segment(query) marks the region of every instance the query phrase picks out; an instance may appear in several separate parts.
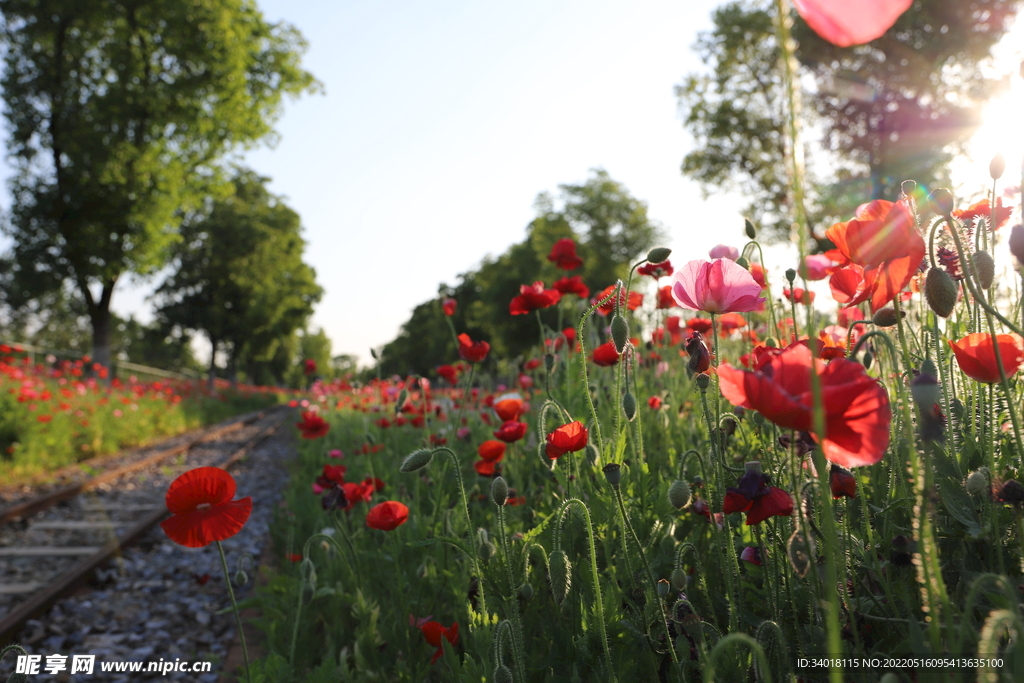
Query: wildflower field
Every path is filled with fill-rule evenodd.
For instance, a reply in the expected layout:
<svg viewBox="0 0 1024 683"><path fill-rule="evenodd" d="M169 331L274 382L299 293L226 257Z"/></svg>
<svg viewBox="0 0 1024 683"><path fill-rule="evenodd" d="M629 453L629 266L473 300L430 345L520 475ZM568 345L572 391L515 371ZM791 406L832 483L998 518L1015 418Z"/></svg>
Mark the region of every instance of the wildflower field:
<svg viewBox="0 0 1024 683"><path fill-rule="evenodd" d="M43 478L57 469L221 421L242 413L279 403L277 391L258 387L231 388L228 382L219 382L212 391L205 382L176 380L140 381L135 377L108 379L106 368L92 363L89 358L40 363L15 346L0 345L0 478L7 485Z"/></svg>
<svg viewBox="0 0 1024 683"><path fill-rule="evenodd" d="M1024 671L1019 604L1024 585L1024 487L1017 480L1022 457L1018 369L1024 361L1019 281L993 279L992 250L1005 250L1009 209L987 199L960 211L943 190L925 196L907 182L898 202L872 201L827 233L837 248L794 265L783 282L767 282L753 225L748 244L673 266L668 249L653 249L629 276L592 298L568 274L553 285L525 284L509 305L510 316L556 307L576 325L559 331L540 322L536 350L529 358L489 359L489 344L451 328L451 364L437 368L437 376L376 379L362 386L317 385L297 427L305 438L275 531L283 566L258 597L268 654L253 664L253 680L668 681L919 681L1018 680ZM580 266L572 240L557 241L548 259L568 272ZM823 307L799 284L827 278L835 303ZM1024 226L1014 227L1008 242L1018 257ZM450 299L437 308L450 321L458 303Z"/></svg>

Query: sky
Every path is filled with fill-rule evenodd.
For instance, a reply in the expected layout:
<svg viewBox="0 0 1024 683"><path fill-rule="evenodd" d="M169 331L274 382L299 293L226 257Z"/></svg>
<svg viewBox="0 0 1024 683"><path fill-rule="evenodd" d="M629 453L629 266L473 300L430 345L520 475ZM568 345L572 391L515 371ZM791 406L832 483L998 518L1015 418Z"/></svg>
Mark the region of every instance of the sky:
<svg viewBox="0 0 1024 683"><path fill-rule="evenodd" d="M523 0L512 4L446 0L361 2L257 0L267 19L294 24L310 44L303 65L323 83L323 93L287 101L277 126L279 144L247 153L243 162L273 180L269 187L301 215L308 244L306 256L325 292L311 322L332 338L334 354L352 354L369 364L369 350L393 339L416 305L435 296L441 283L455 284L459 274L475 268L487 254L497 255L524 237L538 192L557 193L559 184L583 182L599 166L649 206L649 216L664 225L675 263L702 257L716 244L743 245L742 198L721 191L704 200L696 183L681 176L679 165L692 143L683 128L673 87L702 65L691 49L700 31L711 27L710 12L719 0L637 0L627 3L604 0ZM124 279L114 294L113 310L149 321L153 283ZM769 253L779 271L794 265L793 249Z"/></svg>

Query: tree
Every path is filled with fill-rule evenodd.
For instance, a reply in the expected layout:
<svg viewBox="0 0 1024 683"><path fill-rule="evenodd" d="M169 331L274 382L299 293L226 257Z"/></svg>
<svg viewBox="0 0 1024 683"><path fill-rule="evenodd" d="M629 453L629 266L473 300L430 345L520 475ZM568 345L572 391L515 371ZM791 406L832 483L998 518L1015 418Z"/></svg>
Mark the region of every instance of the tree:
<svg viewBox="0 0 1024 683"><path fill-rule="evenodd" d="M460 275L460 282L453 287L442 285L439 291L440 298L453 297L459 303L453 321L459 331L490 342L493 358L515 358L539 341L536 316L511 316L508 311L509 303L522 285L541 280L549 284L566 273L547 261L552 245L562 237L577 240L578 253L585 263L578 273L594 293L625 277L632 262L661 238L661 227L647 217L647 204L635 198L603 169L595 169L585 184L560 186L560 203L547 193L539 194L535 203L538 216L527 226L526 239L510 247L498 257L486 257L478 269ZM437 365L457 361L456 352L438 300L434 299L417 306L396 339L383 348L382 369L385 373L430 373ZM552 307L541 312L542 320L552 329L558 328L559 311ZM574 295L561 305L564 309L573 305ZM575 324L566 317L563 324Z"/></svg>
<svg viewBox="0 0 1024 683"><path fill-rule="evenodd" d="M172 325L204 333L211 342L210 379L216 374L216 354L221 348L227 353L229 374L234 378L240 368L251 378L257 377L259 364L293 360L296 351L290 339L305 325L323 291L315 281L315 271L302 260L304 247L299 216L265 188L268 180L249 171L239 171L233 181L233 194L213 201L205 211L197 212L185 219L181 226L182 239L175 253L175 271L157 288L158 315Z"/></svg>
<svg viewBox="0 0 1024 683"><path fill-rule="evenodd" d="M821 146L831 155L808 154L810 171L809 211L813 227L848 218L857 205L869 199L894 199L902 180L912 178L927 187L948 183L947 164L978 125L980 106L1002 83L982 70L983 64L1008 27L1020 0L917 0L884 36L864 46L839 48L821 39L794 13L794 36L798 42L797 59L816 84L814 90L804 92L804 133L821 132ZM791 218L789 188L785 172L784 95L777 66L779 54L774 36L772 3L762 0L735 0L713 11L714 29L700 35L695 48L711 72L690 74L677 89L685 125L698 145L683 159L682 172L700 182L706 194L727 186L750 198L747 215L775 230L775 235L787 235Z"/></svg>
<svg viewBox="0 0 1024 683"><path fill-rule="evenodd" d="M10 302L18 307L70 283L83 302L90 319L95 360L109 366L111 322L110 305L115 284L126 274L148 274L164 265L183 214L224 188L223 156L237 148L251 146L270 136L285 94L297 95L316 86L313 77L299 66L305 42L292 26L268 23L250 0L5 0L0 34L5 52L2 90L10 133L7 146L16 171L10 184L14 204L4 228L15 244L2 265L13 276Z"/></svg>

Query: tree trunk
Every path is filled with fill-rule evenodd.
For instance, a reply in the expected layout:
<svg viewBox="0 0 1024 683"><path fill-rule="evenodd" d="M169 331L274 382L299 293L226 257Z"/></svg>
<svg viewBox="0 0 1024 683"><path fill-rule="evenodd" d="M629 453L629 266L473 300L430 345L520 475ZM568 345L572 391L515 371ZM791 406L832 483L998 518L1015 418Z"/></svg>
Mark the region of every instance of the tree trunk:
<svg viewBox="0 0 1024 683"><path fill-rule="evenodd" d="M217 340L211 337L210 341L211 343L211 356L208 375L208 387L210 391L213 391L215 387L216 369L217 369L216 362L216 355L218 343Z"/></svg>
<svg viewBox="0 0 1024 683"><path fill-rule="evenodd" d="M112 358L110 343L110 325L111 321L110 304L113 290L116 283L116 278L104 282L99 300L95 299L86 281L79 281L79 288L86 302L92 328L93 362L98 363L110 371Z"/></svg>

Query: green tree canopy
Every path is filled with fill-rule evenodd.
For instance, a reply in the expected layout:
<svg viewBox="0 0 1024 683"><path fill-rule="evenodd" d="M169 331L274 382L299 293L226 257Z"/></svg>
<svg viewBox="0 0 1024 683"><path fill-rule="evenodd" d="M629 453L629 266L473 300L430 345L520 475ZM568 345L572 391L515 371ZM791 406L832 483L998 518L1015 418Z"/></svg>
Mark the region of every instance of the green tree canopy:
<svg viewBox="0 0 1024 683"><path fill-rule="evenodd" d="M527 237L496 257L487 256L479 268L462 274L454 287L443 285L439 291L440 298L453 297L459 305L453 321L457 330L491 343L493 357L515 358L537 343L539 333L535 315L513 316L509 314L509 303L519 292L519 286L541 280L550 286L554 280L567 274L546 259L558 239L569 238L576 240L578 255L585 261L582 268L569 274L580 275L594 294L626 275L631 264L662 237L661 226L648 218L646 203L634 198L623 185L610 178L605 170L595 169L586 183L561 185L559 200L546 193L538 195L535 205L537 216L527 227ZM418 305L396 339L383 348L382 371L388 373L409 373L430 374L439 364L457 362L458 357L438 298ZM542 311L542 319L553 329L559 329L559 312L555 307ZM561 306L563 311L575 304L576 296L567 296ZM575 318L563 316L563 326L575 325Z"/></svg>
<svg viewBox="0 0 1024 683"><path fill-rule="evenodd" d="M314 270L303 261L304 244L299 216L265 188L268 180L248 171L239 171L234 179L232 194L211 202L209 207L186 218L181 225L182 239L176 250L175 271L157 288L158 315L168 323L205 334L211 342L211 377L216 371L216 351L222 348L227 355L229 372L232 376L242 368L250 378L270 383L258 370L259 364L271 364L278 370L274 374L279 382L288 365L295 364L294 334L305 325L323 291L316 283ZM324 358L329 361L329 349Z"/></svg>
<svg viewBox="0 0 1024 683"><path fill-rule="evenodd" d="M4 227L15 243L3 266L12 274L9 301L17 306L71 284L83 302L91 322L94 357L104 365L110 362L110 302L116 282L127 273L150 274L164 265L182 215L223 187L222 157L240 147L251 146L270 135L285 94L296 95L315 86L314 78L299 66L305 43L290 25L268 23L250 0L5 0L0 28L5 69L1 84L9 130L8 150L16 171L10 185L14 204Z"/></svg>
<svg viewBox="0 0 1024 683"><path fill-rule="evenodd" d="M797 57L806 75L804 97L803 128L810 164L809 214L819 228L849 217L856 206L869 199L894 199L902 179L914 179L928 187L947 183L947 163L978 126L981 105L1003 83L982 68L994 45L1004 36L1020 0L916 0L884 36L864 46L838 48L819 37L794 13L794 36L798 42ZM774 229L777 236L787 235L792 213L784 161L784 94L777 64L779 55L773 29L773 4L767 0L734 0L713 11L714 28L701 34L694 47L709 71L688 75L677 89L685 125L697 144L684 158L681 171L699 182L707 195L724 187L738 191L750 200L745 210L750 217Z"/></svg>

